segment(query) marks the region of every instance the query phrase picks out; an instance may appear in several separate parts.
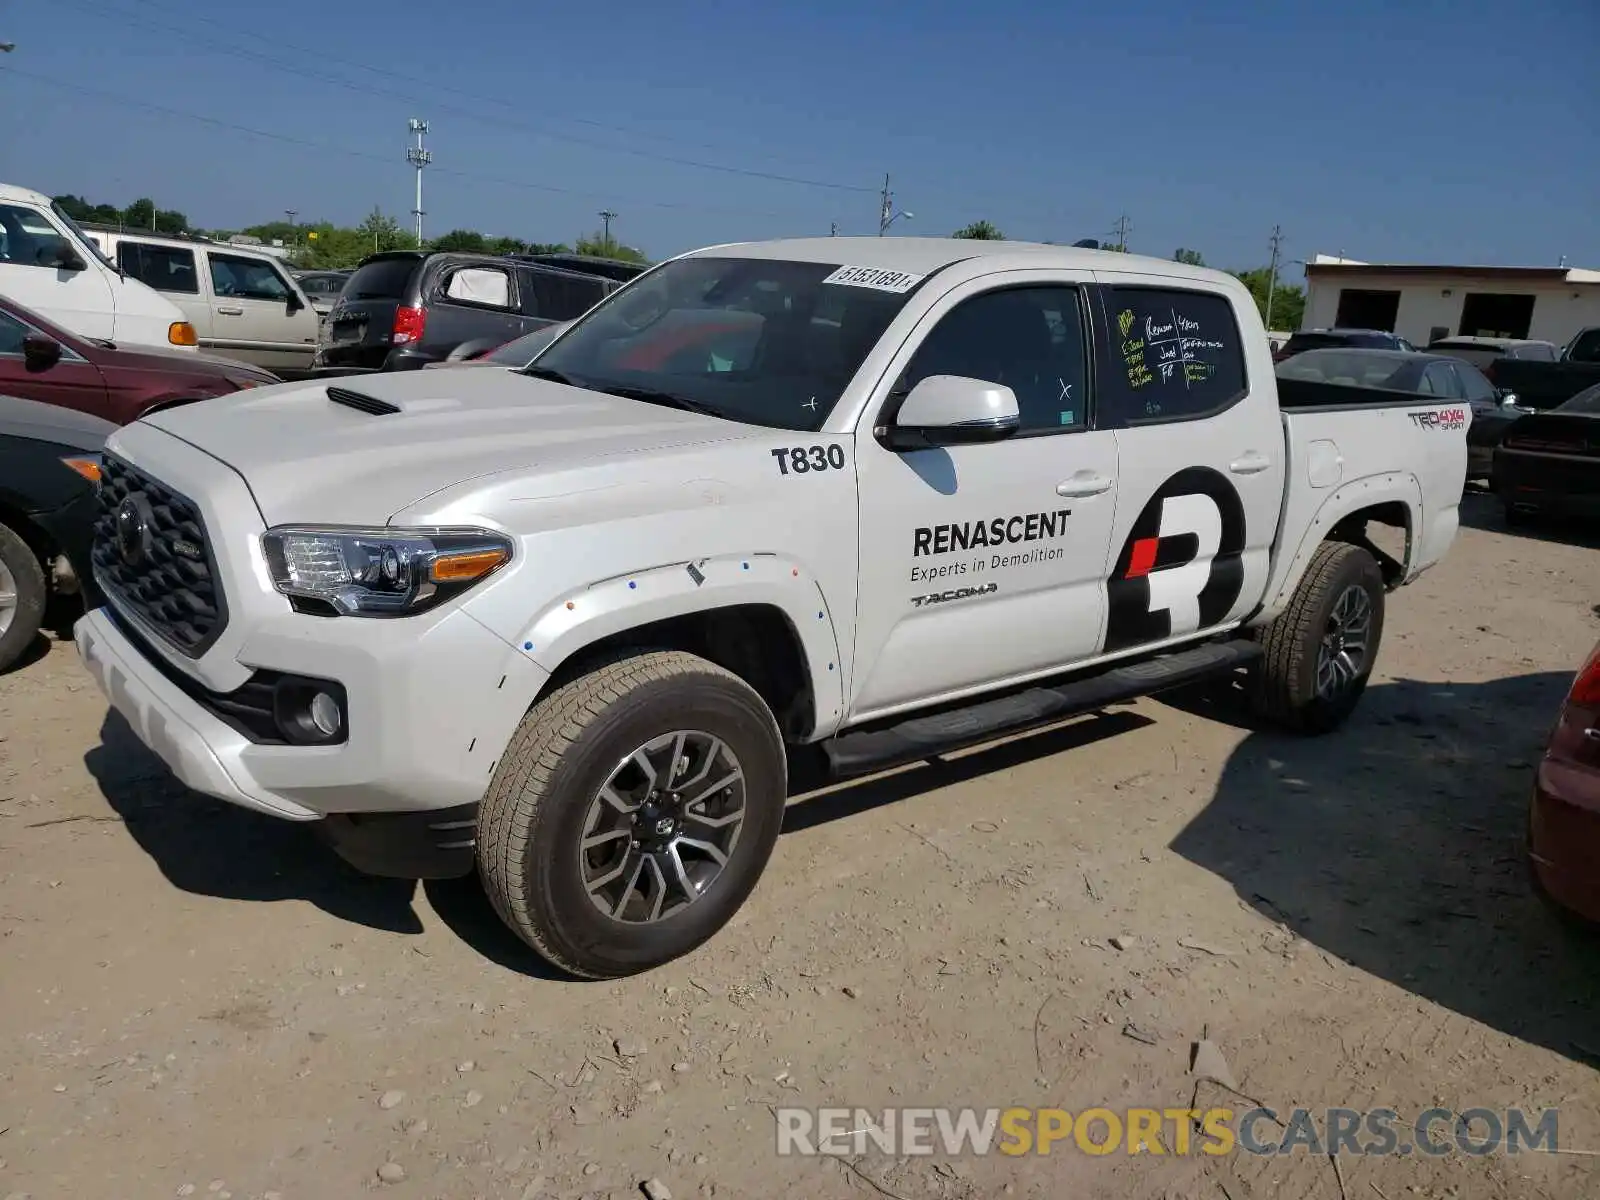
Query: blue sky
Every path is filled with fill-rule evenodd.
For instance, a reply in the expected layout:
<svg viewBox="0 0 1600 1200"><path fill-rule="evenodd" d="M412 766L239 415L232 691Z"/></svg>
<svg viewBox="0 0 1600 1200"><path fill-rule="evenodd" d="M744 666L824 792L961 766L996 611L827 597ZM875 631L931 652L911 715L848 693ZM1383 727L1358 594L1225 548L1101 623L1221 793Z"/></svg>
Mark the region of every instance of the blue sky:
<svg viewBox="0 0 1600 1200"><path fill-rule="evenodd" d="M302 218L354 223L376 204L408 224L413 178L404 161L407 117L429 118L435 163L425 178L428 233L462 226L538 240L572 240L613 208L617 235L657 257L708 243L783 235L876 232L878 188L888 170L906 233L941 234L984 217L1013 237L1061 241L1105 235L1126 212L1132 250L1165 256L1184 245L1227 267L1265 264L1271 227L1282 224L1286 260L1337 252L1372 261L1600 266L1600 5L1593 0L1526 0L1517 10L1482 0L1264 4L1232 0L1097 3L818 0L796 5L701 3L530 4L516 0L392 0L380 5L278 0L266 5L178 0L54 0L0 6L0 39L18 43L0 62L0 106L11 116L0 135L0 177L18 184L123 204L144 194L208 227L237 227L297 209ZM270 132L314 146L258 137L226 125ZM173 114L209 115L220 127Z"/></svg>

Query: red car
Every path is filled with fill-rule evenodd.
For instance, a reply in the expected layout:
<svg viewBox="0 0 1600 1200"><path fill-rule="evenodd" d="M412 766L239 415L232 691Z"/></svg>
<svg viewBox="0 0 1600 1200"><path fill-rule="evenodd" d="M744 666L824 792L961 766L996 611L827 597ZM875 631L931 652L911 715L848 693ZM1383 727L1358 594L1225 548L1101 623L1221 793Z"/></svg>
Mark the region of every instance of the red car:
<svg viewBox="0 0 1600 1200"><path fill-rule="evenodd" d="M1600 922L1600 647L1598 643L1573 681L1537 770L1529 824L1529 852L1536 880L1546 896L1562 907L1590 921Z"/></svg>
<svg viewBox="0 0 1600 1200"><path fill-rule="evenodd" d="M276 375L248 364L181 351L113 343L80 337L5 297L0 297L0 394L77 410L122 426L155 409L281 382Z"/></svg>

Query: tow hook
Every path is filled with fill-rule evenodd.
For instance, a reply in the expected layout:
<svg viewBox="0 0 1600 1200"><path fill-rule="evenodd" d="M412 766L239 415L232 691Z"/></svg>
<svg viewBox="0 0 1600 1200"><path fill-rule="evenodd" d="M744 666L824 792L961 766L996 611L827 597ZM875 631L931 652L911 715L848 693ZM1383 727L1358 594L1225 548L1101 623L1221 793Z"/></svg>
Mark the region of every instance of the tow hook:
<svg viewBox="0 0 1600 1200"><path fill-rule="evenodd" d="M70 562L65 555L58 554L50 561L50 570L52 589L56 594L69 596L78 594L80 590L80 581Z"/></svg>

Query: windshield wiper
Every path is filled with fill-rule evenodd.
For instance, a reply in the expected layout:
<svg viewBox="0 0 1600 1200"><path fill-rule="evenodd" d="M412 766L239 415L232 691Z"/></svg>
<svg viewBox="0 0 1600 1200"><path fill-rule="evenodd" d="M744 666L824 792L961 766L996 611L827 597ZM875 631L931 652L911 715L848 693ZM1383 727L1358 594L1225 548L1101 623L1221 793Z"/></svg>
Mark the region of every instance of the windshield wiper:
<svg viewBox="0 0 1600 1200"><path fill-rule="evenodd" d="M625 386L611 386L597 389L619 397L671 407L701 415L722 418L725 414L695 399L662 390L643 387Z"/></svg>
<svg viewBox="0 0 1600 1200"><path fill-rule="evenodd" d="M572 377L552 368L540 366L536 364L531 364L521 369L520 373L530 377L552 381L571 386L585 386L576 382Z"/></svg>

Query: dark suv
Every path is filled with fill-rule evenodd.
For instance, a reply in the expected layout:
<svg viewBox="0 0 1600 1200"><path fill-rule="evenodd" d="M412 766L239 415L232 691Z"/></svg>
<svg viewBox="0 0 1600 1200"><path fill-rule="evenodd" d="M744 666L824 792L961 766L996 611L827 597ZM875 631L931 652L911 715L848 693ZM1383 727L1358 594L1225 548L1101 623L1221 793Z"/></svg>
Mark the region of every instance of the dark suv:
<svg viewBox="0 0 1600 1200"><path fill-rule="evenodd" d="M406 370L492 348L544 326L576 318L623 284L610 278L551 266L476 253L397 251L370 255L358 265L322 326L314 366L364 370Z"/></svg>

